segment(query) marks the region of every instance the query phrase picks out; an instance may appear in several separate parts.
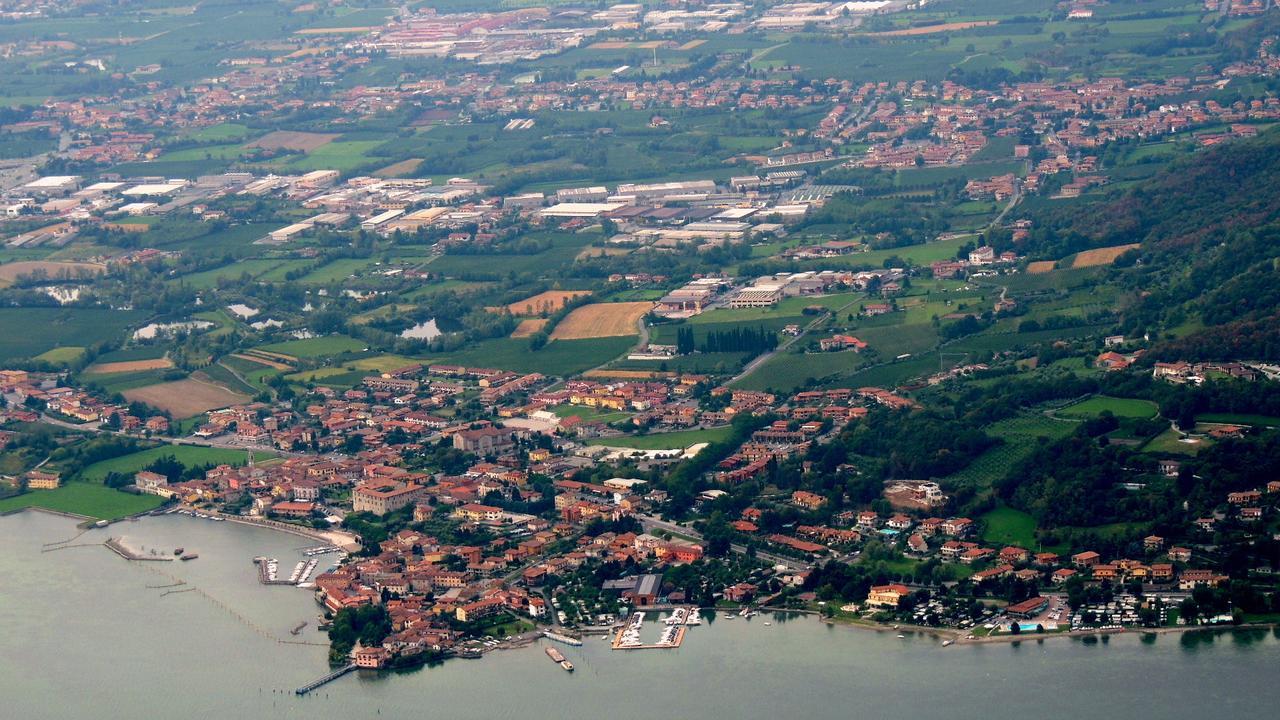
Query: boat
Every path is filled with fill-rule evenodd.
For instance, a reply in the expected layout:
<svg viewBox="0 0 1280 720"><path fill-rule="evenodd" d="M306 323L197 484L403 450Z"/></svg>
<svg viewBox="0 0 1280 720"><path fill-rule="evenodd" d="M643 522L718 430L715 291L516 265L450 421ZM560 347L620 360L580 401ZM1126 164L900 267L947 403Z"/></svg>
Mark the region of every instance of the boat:
<svg viewBox="0 0 1280 720"><path fill-rule="evenodd" d="M896 636L899 638L904 639L906 638L905 634L900 633Z"/></svg>
<svg viewBox="0 0 1280 720"><path fill-rule="evenodd" d="M175 556L179 556L183 554L185 550L183 547L179 547L174 550L174 554Z"/></svg>
<svg viewBox="0 0 1280 720"><path fill-rule="evenodd" d="M767 621L766 621L762 624L767 627L771 626L771 622Z"/></svg>
<svg viewBox="0 0 1280 720"><path fill-rule="evenodd" d="M180 559L183 561L188 561L196 559L199 557L197 553L193 552L189 553L181 554Z"/></svg>
<svg viewBox="0 0 1280 720"><path fill-rule="evenodd" d="M945 647L949 646L954 643L954 640L948 639L943 642L941 646Z"/></svg>
<svg viewBox="0 0 1280 720"><path fill-rule="evenodd" d="M572 672L574 671L574 667L571 662L567 660L564 660L559 663L561 667L567 671Z"/></svg>
<svg viewBox="0 0 1280 720"><path fill-rule="evenodd" d="M732 619L736 616L732 613L725 612L723 616L725 620L726 619Z"/></svg>

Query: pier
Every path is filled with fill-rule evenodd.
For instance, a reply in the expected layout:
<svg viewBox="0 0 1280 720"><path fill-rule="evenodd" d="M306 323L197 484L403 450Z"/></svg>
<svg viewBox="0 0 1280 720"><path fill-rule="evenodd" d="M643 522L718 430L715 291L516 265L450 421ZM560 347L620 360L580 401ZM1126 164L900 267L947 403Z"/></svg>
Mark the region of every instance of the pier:
<svg viewBox="0 0 1280 720"><path fill-rule="evenodd" d="M296 689L295 693L300 696L304 695L326 684L343 676L357 668L356 664L351 663L328 674L318 679Z"/></svg>
<svg viewBox="0 0 1280 720"><path fill-rule="evenodd" d="M174 557L167 555L151 555L141 554L125 546L122 541L122 538L109 538L103 544L114 552L127 560L136 561L162 561L171 562Z"/></svg>
<svg viewBox="0 0 1280 720"><path fill-rule="evenodd" d="M282 579L278 577L270 566L277 561L273 559L264 557L256 557L252 560L258 568L259 583L266 585L294 585L296 581L288 579Z"/></svg>

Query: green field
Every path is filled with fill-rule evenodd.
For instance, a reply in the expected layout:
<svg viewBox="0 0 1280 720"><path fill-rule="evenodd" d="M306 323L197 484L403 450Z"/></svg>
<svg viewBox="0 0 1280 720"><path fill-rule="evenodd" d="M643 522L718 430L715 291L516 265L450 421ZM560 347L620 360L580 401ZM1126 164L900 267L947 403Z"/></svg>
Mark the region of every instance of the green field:
<svg viewBox="0 0 1280 720"><path fill-rule="evenodd" d="M982 538L985 542L995 545L1013 545L1032 550L1036 547L1035 531L1037 523L1031 515L1009 507L999 507L980 517L986 525Z"/></svg>
<svg viewBox="0 0 1280 720"><path fill-rule="evenodd" d="M366 343L344 335L328 335L328 336L288 341L261 346L259 349L301 358L319 358L361 351L366 347Z"/></svg>
<svg viewBox="0 0 1280 720"><path fill-rule="evenodd" d="M1069 418L1085 419L1094 417L1104 412L1109 412L1119 418L1149 419L1155 416L1158 411L1156 404L1148 400L1118 398L1103 396L1097 396L1069 406L1060 410L1056 414Z"/></svg>
<svg viewBox="0 0 1280 720"><path fill-rule="evenodd" d="M525 373L537 372L553 376L567 377L604 364L622 355L635 345L635 337L611 337L607 338L552 341L536 352L529 350L529 340L506 338L481 341L459 351L438 355L430 355L424 360L425 364L453 363L476 367L491 367Z"/></svg>
<svg viewBox="0 0 1280 720"><path fill-rule="evenodd" d="M151 510L161 505L163 501L160 497L152 495L134 495L97 484L73 482L53 490L37 490L0 500L0 514L30 507L38 507L100 519L111 520Z"/></svg>
<svg viewBox="0 0 1280 720"><path fill-rule="evenodd" d="M1142 448L1142 452L1158 455L1195 455L1213 444L1210 440L1194 438L1195 442L1183 442L1181 434L1173 428L1169 428L1146 443Z"/></svg>
<svg viewBox="0 0 1280 720"><path fill-rule="evenodd" d="M589 440L587 444L615 447L622 447L647 450L682 449L698 443L713 443L728 439L732 434L732 426L714 428L609 438L600 438Z"/></svg>
<svg viewBox="0 0 1280 720"><path fill-rule="evenodd" d="M187 445L164 445L131 454L94 463L80 472L80 479L95 482L102 482L110 472L133 474L143 469L159 458L171 455L178 461L188 466L197 466L211 464L222 464L243 465L248 459L248 451ZM255 462L275 456L269 452L255 451Z"/></svg>
<svg viewBox="0 0 1280 720"><path fill-rule="evenodd" d="M84 355L85 347L66 346L53 349L45 352L35 357L36 360L42 360L57 365L64 365L72 363L80 359Z"/></svg>
<svg viewBox="0 0 1280 720"><path fill-rule="evenodd" d="M1040 414L1029 413L991 424L983 429L987 434L1002 439L1002 443L987 450L968 466L946 478L947 484L971 484L980 487L987 487L1010 472L1013 467L1034 452L1042 437L1050 441L1063 439L1076 429L1076 423L1053 419Z"/></svg>
<svg viewBox="0 0 1280 720"><path fill-rule="evenodd" d="M89 308L8 307L0 309L0 361L33 357L57 348L66 346L83 347L106 341L120 338L128 327L140 323L145 316L142 311Z"/></svg>

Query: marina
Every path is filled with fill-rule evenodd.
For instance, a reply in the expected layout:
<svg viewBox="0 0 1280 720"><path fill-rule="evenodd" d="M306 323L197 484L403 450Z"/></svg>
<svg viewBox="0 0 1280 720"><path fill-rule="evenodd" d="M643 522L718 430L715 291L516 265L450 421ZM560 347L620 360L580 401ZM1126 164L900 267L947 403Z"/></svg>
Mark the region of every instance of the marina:
<svg viewBox="0 0 1280 720"><path fill-rule="evenodd" d="M613 636L611 646L613 650L666 649L681 648L689 626L693 624L700 624L700 618L696 623L690 621L698 617L698 609L691 607L677 607L662 623L663 627L657 642L647 643L642 640L641 635L644 628L646 615L645 611L638 611L631 616L626 623L619 627Z"/></svg>
<svg viewBox="0 0 1280 720"><path fill-rule="evenodd" d="M1054 712L1071 717L1155 716L1165 720L1199 720L1228 698L1233 714L1260 718L1273 716L1280 689L1268 680L1280 660L1280 634L1251 630L1155 635L1132 632L1091 643L1073 639L954 645L939 653L939 640L910 633L908 638L822 623L810 616L761 612L774 625L704 616L697 640L675 653L618 653L599 640L569 651L576 672L552 672L536 648L487 653L477 662L450 661L413 672L345 673L320 686L315 679L328 675L327 648L269 640L198 591L162 596L155 568L175 573L253 622L294 640L288 631L317 613L308 593L277 592L256 582L242 563L251 556L294 557L298 543L291 536L233 523L194 523L174 517L145 518L129 530L131 547L200 547L201 562L166 566L122 563L98 548L41 555L40 544L74 535L72 521L27 512L0 519L0 541L8 551L0 556L0 609L44 607L56 623L13 628L0 639L0 686L9 716L41 720L83 716L104 720L191 716L238 718L406 717L420 714L428 696L433 714L466 720L554 717L563 720L596 720L607 706L611 720L654 717L801 717L820 720L883 716L926 717L943 705L952 717L1012 720L1044 713L1045 696L1022 692L1028 685L1049 688L1088 687L1088 692L1054 692ZM77 689L55 710L40 689L49 667L79 678ZM102 613L145 616L145 624L101 623ZM643 636L667 627L650 609ZM1214 690L1214 698L1184 680L1192 675ZM1124 694L1137 683L1148 689L1140 698ZM242 657L235 663L210 663L209 657ZM182 692L155 692L155 686L180 687ZM990 690L980 698L971 695L975 685ZM121 661L102 662L106 652Z"/></svg>

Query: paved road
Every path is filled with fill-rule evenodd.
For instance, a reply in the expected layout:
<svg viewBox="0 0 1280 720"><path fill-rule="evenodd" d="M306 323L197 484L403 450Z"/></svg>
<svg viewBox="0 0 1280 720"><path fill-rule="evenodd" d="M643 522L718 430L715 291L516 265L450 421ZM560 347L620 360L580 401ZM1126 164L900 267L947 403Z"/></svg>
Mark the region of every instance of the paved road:
<svg viewBox="0 0 1280 720"><path fill-rule="evenodd" d="M698 541L702 540L701 534L692 528L666 521L650 515L636 515L642 526L647 532L657 529L688 537ZM756 557L777 564L786 566L789 570L808 570L811 566L796 560L756 549ZM744 545L731 544L731 550L739 554L747 554L748 549Z"/></svg>
<svg viewBox="0 0 1280 720"><path fill-rule="evenodd" d="M226 449L266 451L284 457L298 457L317 456L316 454L289 451L253 444L246 444L231 438L213 438L205 439L190 437L173 438L152 436L151 440L167 443L173 445L191 445ZM41 416L42 423L82 432L93 432L118 435L138 439L144 439L139 436L103 427L101 422L78 424L67 422L46 414Z"/></svg>

